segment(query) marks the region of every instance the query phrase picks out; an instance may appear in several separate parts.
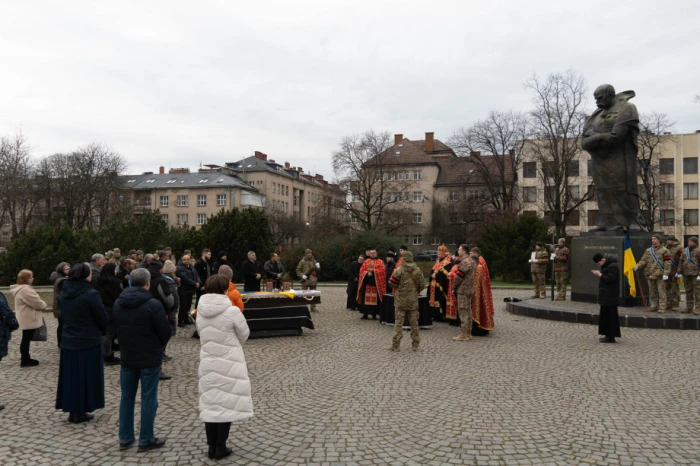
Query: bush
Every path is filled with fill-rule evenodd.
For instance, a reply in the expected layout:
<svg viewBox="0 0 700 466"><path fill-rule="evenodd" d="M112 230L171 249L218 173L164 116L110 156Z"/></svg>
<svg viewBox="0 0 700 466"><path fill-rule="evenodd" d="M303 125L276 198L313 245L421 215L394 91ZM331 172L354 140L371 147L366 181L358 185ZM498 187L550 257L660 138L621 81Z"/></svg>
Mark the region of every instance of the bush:
<svg viewBox="0 0 700 466"><path fill-rule="evenodd" d="M512 219L485 227L480 231L478 243L484 258L488 263L489 271L492 277L499 276L506 280L521 280L530 278L530 265L528 261L537 241L546 242L548 235L548 226L545 221L533 215L521 215Z"/></svg>

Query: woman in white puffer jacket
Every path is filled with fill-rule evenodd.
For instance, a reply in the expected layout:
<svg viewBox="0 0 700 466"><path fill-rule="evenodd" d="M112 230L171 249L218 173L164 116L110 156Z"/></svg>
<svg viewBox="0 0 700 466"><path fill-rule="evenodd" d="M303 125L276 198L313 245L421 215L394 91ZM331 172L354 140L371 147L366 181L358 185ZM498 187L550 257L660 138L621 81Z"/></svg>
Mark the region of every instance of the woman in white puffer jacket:
<svg viewBox="0 0 700 466"><path fill-rule="evenodd" d="M226 293L229 285L229 279L219 274L209 277L205 285L205 293L200 299L197 310L196 325L200 338L201 347L199 373L199 403L200 417L205 423L209 458L220 459L231 454L232 450L226 446L231 422L248 419L253 416L253 407L250 383L242 345L247 339L250 332L245 319L238 307L232 305Z"/></svg>

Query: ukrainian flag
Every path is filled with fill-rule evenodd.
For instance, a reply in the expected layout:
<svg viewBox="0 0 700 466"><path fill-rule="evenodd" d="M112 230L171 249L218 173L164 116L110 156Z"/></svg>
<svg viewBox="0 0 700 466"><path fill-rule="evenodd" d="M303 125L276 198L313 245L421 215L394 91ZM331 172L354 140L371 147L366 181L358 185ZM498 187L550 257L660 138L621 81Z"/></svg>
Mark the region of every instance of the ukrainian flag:
<svg viewBox="0 0 700 466"><path fill-rule="evenodd" d="M637 264L632 252L631 245L628 232L625 233L624 250L623 273L627 278L630 288L629 292L632 297L636 297L636 287L634 275L634 268Z"/></svg>

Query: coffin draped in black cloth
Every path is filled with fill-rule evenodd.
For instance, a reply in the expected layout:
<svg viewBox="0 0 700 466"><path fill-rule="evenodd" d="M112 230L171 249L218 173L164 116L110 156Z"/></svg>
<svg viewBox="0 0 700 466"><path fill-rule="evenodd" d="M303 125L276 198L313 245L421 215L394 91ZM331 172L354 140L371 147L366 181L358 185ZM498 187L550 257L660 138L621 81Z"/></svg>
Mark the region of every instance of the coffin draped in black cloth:
<svg viewBox="0 0 700 466"><path fill-rule="evenodd" d="M293 306L259 308L245 308L244 313L247 323L251 332L273 330L292 329L306 327L304 328L314 329L314 325L307 305L295 305Z"/></svg>
<svg viewBox="0 0 700 466"><path fill-rule="evenodd" d="M382 324L393 325L395 321L394 302L394 294L384 294L380 314L380 320ZM432 328L432 309L430 308L427 296L418 296L419 310L419 328ZM408 316L406 315L403 326L405 327L409 327Z"/></svg>

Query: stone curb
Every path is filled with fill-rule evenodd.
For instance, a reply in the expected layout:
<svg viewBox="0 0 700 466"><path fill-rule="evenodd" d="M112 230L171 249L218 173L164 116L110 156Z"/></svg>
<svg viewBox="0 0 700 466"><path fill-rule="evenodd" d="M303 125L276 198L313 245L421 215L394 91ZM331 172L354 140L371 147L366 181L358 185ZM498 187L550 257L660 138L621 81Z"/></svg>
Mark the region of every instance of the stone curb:
<svg viewBox="0 0 700 466"><path fill-rule="evenodd" d="M700 330L700 316L692 315L681 316L657 314L651 315L625 314L619 316L620 327L636 328L682 330ZM583 311L566 310L545 308L529 305L524 302L517 303L506 303L506 310L511 314L541 319L565 322L598 325L599 321L599 314ZM618 308L619 312L624 312L624 308Z"/></svg>

